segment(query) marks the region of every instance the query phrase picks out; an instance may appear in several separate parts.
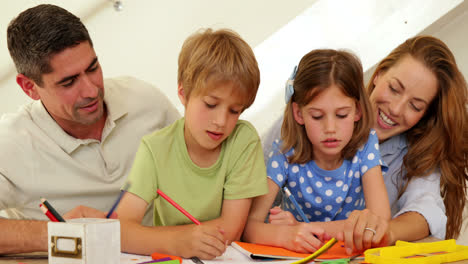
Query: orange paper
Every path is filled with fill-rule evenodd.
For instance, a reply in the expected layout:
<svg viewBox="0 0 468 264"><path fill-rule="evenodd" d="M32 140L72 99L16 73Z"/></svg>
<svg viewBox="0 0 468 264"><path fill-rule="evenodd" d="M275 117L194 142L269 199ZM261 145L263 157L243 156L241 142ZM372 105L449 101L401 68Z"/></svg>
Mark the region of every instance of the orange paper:
<svg viewBox="0 0 468 264"><path fill-rule="evenodd" d="M170 255L158 253L154 253L152 254L151 255L152 259L155 260L169 257L170 258L172 259L170 260L179 260L179 263L182 263L182 258L177 256Z"/></svg>
<svg viewBox="0 0 468 264"><path fill-rule="evenodd" d="M236 241L235 243L246 251L251 252L251 258L262 258L260 257L269 258L279 258L300 259L304 258L310 255L310 254L299 253L282 248L257 244L254 244ZM344 242L339 241L332 247L327 251L320 255L318 259L332 259L349 258L350 256L346 254L344 246Z"/></svg>

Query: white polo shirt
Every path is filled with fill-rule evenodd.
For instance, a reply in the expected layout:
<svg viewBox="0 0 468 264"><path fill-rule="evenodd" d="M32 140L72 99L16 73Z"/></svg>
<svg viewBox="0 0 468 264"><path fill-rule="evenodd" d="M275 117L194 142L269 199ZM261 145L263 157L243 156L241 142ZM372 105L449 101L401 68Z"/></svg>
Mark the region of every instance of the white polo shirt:
<svg viewBox="0 0 468 264"><path fill-rule="evenodd" d="M104 99L108 114L101 141L91 139L81 140L68 135L50 116L40 101L35 101L25 105L16 113L3 115L0 121L0 208L8 218L23 219L47 219L39 207L41 196L47 199L61 215L79 205L85 205L107 212L112 206L131 167L142 136L173 123L181 116L163 93L147 83L128 77L104 80L105 94Z"/></svg>

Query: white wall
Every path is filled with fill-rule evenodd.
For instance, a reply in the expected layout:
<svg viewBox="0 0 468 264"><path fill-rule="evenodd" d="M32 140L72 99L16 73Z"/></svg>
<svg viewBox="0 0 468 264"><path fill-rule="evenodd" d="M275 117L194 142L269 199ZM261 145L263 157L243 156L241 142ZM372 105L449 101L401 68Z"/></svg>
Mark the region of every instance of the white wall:
<svg viewBox="0 0 468 264"><path fill-rule="evenodd" d="M207 0L190 1L122 0L125 8L120 12L116 12L112 7L112 2L105 0L81 0L77 1L61 0L49 1L39 0L15 0L13 1L2 1L0 12L0 113L15 111L19 105L30 100L15 83L15 76L16 72L9 56L6 43L6 29L10 20L23 10L41 3L54 3L63 7L82 18L90 33L94 43L97 54L102 65L105 77L109 77L121 75L131 75L154 84L164 91L181 112L182 108L176 95L177 59L180 48L185 38L200 28L212 27L217 28L226 27L237 31L253 48L274 32L315 2L315 0L296 0L292 1L274 0L257 0L253 1L245 0L229 1Z"/></svg>
<svg viewBox="0 0 468 264"><path fill-rule="evenodd" d="M124 8L120 13L113 10L110 0L82 0L78 1L56 0L52 1L34 0L4 1L0 14L0 40L6 40L6 28L10 20L23 10L39 3L54 3L64 7L82 18L89 30L106 77L121 75L132 75L154 84L164 91L182 113L183 109L176 95L177 56L184 39L190 34L201 27L226 27L234 29L253 47L260 65L262 80L256 102L242 117L254 123L261 134L275 118L280 115L284 106L283 97L283 85L293 67L305 53L314 48L326 47L351 49L361 57L366 70L374 64L392 48L405 39L423 31L440 37L452 48L464 73L468 77L468 52L464 47L467 42L468 23L466 1L456 0L437 1L415 0L306 0L284 1L280 0L232 1L201 0L193 1L168 1L164 2L149 0L123 0ZM5 41L0 41L0 113L15 111L19 105L30 100L15 83L15 70L8 53Z"/></svg>

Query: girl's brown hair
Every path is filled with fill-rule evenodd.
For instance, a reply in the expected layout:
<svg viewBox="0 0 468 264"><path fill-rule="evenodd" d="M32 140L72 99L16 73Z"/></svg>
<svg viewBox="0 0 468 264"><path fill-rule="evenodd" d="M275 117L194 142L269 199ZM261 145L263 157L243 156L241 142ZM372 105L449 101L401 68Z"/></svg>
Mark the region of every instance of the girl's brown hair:
<svg viewBox="0 0 468 264"><path fill-rule="evenodd" d="M294 89L294 94L287 104L284 115L284 119L281 130L282 146L282 151L286 152L294 147L294 153L288 157L289 163L306 163L313 159L313 147L307 136L304 126L297 123L294 118L292 106L293 102L297 103L299 107L305 106L319 94L333 84L337 85L342 91L347 96L354 99L358 108L360 108L362 115L361 119L355 124L352 138L343 150L343 159L351 159L355 154L358 148L366 142L372 125L373 117L372 109L367 95L364 88L363 79L363 70L359 59L351 53L346 51L327 49L318 49L310 52L303 57L299 64L293 85Z"/></svg>
<svg viewBox="0 0 468 264"><path fill-rule="evenodd" d="M417 36L407 40L395 49L384 59L380 62L371 78L367 88L370 94L375 87L373 81L376 75L387 70L395 65L401 59L406 56L410 56L420 62L433 72L438 82L438 92L422 119L414 126L406 132L408 143L408 151L404 158L401 171L406 171L405 183L400 190L400 196L405 190L409 181L416 177L423 177L440 168L440 189L446 209L447 221L446 238L457 238L460 232L462 221L462 214L466 201L466 187L468 162L467 155L468 151L467 98L467 83L458 68L454 57L448 47L439 39L429 36Z"/></svg>

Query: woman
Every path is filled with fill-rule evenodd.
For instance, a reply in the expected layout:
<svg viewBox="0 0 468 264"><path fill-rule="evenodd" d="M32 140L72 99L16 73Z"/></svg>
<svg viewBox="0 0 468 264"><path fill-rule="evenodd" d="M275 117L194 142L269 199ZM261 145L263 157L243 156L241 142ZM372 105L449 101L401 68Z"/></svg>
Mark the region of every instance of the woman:
<svg viewBox="0 0 468 264"><path fill-rule="evenodd" d="M354 248L359 251L366 249L372 246L391 245L397 240L413 241L432 235L442 239L458 237L462 223L462 212L466 202L466 195L468 139L467 85L456 64L454 56L445 44L437 38L426 36L418 36L409 39L395 49L379 63L368 85L371 102L374 108L376 121L374 127L378 134L381 154L389 169L384 177L392 210L393 219L389 221L379 218L367 210L353 212L347 220L324 223L323 227L327 233L344 239L348 254ZM281 120L274 125L264 144L266 156L270 152L271 142L279 136ZM286 212L281 212L271 211L270 221L276 223L291 223L294 218ZM340 233L335 230L344 230L344 238Z"/></svg>

